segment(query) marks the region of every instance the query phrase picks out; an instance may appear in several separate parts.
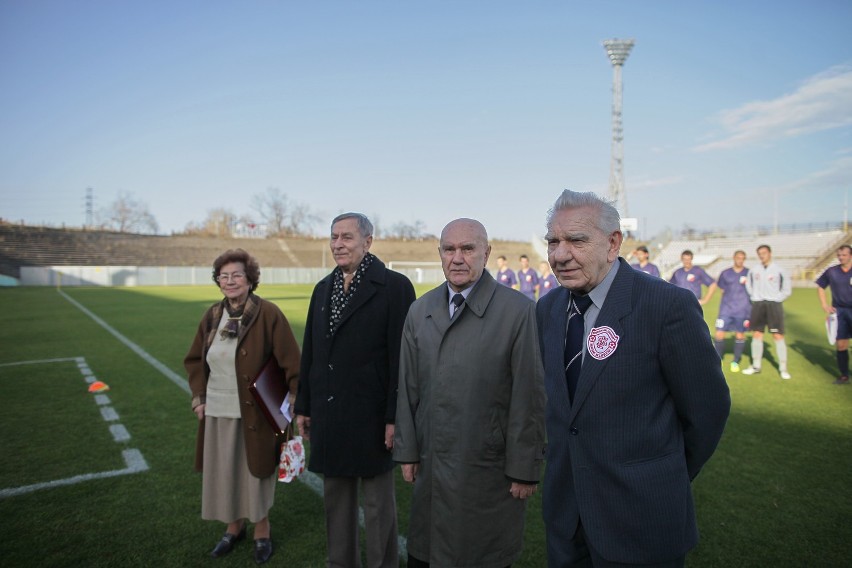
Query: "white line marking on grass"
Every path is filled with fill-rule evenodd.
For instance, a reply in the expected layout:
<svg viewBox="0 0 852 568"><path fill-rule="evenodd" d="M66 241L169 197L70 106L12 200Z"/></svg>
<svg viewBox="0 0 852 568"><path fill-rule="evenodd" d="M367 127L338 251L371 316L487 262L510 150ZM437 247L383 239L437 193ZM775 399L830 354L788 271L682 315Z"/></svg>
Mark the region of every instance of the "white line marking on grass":
<svg viewBox="0 0 852 568"><path fill-rule="evenodd" d="M148 471L149 467L141 453L138 449L126 449L121 452L127 467L124 469L78 475L68 478L39 483L21 487L0 489L0 499L10 497L48 488L71 485L85 481ZM95 379L84 358L80 357L24 361L0 364L0 367L9 367L18 365L43 364L74 361L87 383L93 383ZM109 397L103 394L96 394L94 400L100 407L100 411L104 420L109 422L118 420L119 416L114 408L102 405L111 403ZM108 427L116 443L130 440L130 434L122 424L113 424Z"/></svg>
<svg viewBox="0 0 852 568"><path fill-rule="evenodd" d="M118 420L119 416L117 412L114 408L110 407L101 407L100 410L102 416L104 420L109 422Z"/></svg>
<svg viewBox="0 0 852 568"><path fill-rule="evenodd" d="M80 359L76 357L70 357L66 358L59 358L38 360L22 361L8 363L4 363L0 364L0 367L7 367L23 365L38 364L55 363L60 362L77 361Z"/></svg>
<svg viewBox="0 0 852 568"><path fill-rule="evenodd" d="M120 333L84 306L69 296L63 290L58 290L59 294L92 319L138 355L144 360L150 364L187 393L191 392L186 381L186 380L149 354L136 344Z"/></svg>
<svg viewBox="0 0 852 568"><path fill-rule="evenodd" d="M61 290L57 290L63 297L101 326L126 346L159 371L167 378L187 393L191 393L187 380L176 373L152 356L139 346L124 336L84 306L66 294ZM306 485L318 495L323 497L323 481L317 475L305 470L297 479ZM398 538L400 558L407 558L407 539L399 534ZM363 509L359 507L359 524L364 527Z"/></svg>
<svg viewBox="0 0 852 568"><path fill-rule="evenodd" d="M86 481L114 477L118 476L138 473L146 471L150 468L141 453L136 449L126 449L122 453L127 468L122 469L74 476L69 478L61 479L14 488L4 489L0 489L0 498L5 498L25 494L44 489L77 484Z"/></svg>
<svg viewBox="0 0 852 568"><path fill-rule="evenodd" d="M123 442L129 440L131 437L129 433L125 427L121 424L114 424L109 426L109 429L113 437L115 442Z"/></svg>

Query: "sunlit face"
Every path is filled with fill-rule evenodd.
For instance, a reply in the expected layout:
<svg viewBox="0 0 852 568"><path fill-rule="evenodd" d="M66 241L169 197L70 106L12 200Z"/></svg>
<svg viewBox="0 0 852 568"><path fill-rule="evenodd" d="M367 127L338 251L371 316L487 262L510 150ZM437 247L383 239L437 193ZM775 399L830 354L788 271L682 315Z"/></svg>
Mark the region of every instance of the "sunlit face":
<svg viewBox="0 0 852 568"><path fill-rule="evenodd" d="M762 248L757 249L757 253L760 260L763 265L766 266L771 262L771 251L764 247L760 247Z"/></svg>
<svg viewBox="0 0 852 568"><path fill-rule="evenodd" d="M482 226L473 220L461 219L452 222L445 227L441 235L439 250L444 274L452 289L458 292L471 286L481 277L492 248L487 243L487 236Z"/></svg>
<svg viewBox="0 0 852 568"><path fill-rule="evenodd" d="M683 267L687 271L691 269L693 265L693 255L684 254L682 256L681 254L681 259Z"/></svg>
<svg viewBox="0 0 852 568"><path fill-rule="evenodd" d="M548 263L543 261L539 265L539 272L544 276L548 275L550 272L550 267Z"/></svg>
<svg viewBox="0 0 852 568"><path fill-rule="evenodd" d="M739 252L734 255L733 260L733 264L735 269L740 270L744 265L746 257L745 253Z"/></svg>
<svg viewBox="0 0 852 568"><path fill-rule="evenodd" d="M250 291L251 285L246 275L245 265L241 262L234 262L223 265L220 269L218 279L220 289L232 305L239 305L245 302Z"/></svg>
<svg viewBox="0 0 852 568"><path fill-rule="evenodd" d="M372 242L372 235L365 237L359 231L357 219L353 218L347 218L339 221L332 226L330 246L336 264L346 273L353 273L369 250Z"/></svg>
<svg viewBox="0 0 852 568"><path fill-rule="evenodd" d="M596 287L606 276L613 262L617 260L623 237L620 230L606 235L596 224L599 213L595 208L585 206L556 211L551 220L546 238L548 247L548 259L555 275L562 286L574 291L586 294Z"/></svg>
<svg viewBox="0 0 852 568"><path fill-rule="evenodd" d="M520 262L522 270L527 270L529 267L529 262L528 258L524 257L520 257Z"/></svg>
<svg viewBox="0 0 852 568"><path fill-rule="evenodd" d="M646 252L641 250L637 250L635 254L640 263L646 263L649 257L649 253Z"/></svg>
<svg viewBox="0 0 852 568"><path fill-rule="evenodd" d="M844 247L837 250L837 258L840 263L844 268L848 268L852 262L852 253L850 253L850 250Z"/></svg>
<svg viewBox="0 0 852 568"><path fill-rule="evenodd" d="M507 263L505 258L501 257L497 257L497 265L499 270L503 270L505 268Z"/></svg>

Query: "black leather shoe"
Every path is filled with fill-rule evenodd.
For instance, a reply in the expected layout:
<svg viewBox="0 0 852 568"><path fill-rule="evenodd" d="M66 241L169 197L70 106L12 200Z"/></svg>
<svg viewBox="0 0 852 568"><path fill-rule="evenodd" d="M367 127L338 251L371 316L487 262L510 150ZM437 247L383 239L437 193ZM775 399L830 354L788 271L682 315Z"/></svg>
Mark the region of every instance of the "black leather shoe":
<svg viewBox="0 0 852 568"><path fill-rule="evenodd" d="M211 553L211 556L215 558L221 557L231 552L234 548L237 542L238 542L246 538L246 530L244 525L240 532L236 535L226 532L217 544Z"/></svg>
<svg viewBox="0 0 852 568"><path fill-rule="evenodd" d="M260 538L255 540L254 559L257 564L262 564L268 561L271 557L273 553L273 546L271 538Z"/></svg>

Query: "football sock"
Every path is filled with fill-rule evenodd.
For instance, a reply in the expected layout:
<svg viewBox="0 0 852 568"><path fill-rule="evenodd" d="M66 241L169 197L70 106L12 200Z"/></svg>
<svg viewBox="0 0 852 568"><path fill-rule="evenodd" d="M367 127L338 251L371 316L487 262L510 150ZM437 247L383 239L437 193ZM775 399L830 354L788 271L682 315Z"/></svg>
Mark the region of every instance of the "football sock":
<svg viewBox="0 0 852 568"><path fill-rule="evenodd" d="M754 338L752 340L751 349L752 367L759 369L761 365L763 350L764 345L762 339L759 340Z"/></svg>
<svg viewBox="0 0 852 568"><path fill-rule="evenodd" d="M779 371L786 371L787 367L787 348L784 338L780 339L776 339L775 343L779 364Z"/></svg>
<svg viewBox="0 0 852 568"><path fill-rule="evenodd" d="M715 338L714 343L716 351L720 358L720 359L724 357L724 352L725 340L723 339L720 340Z"/></svg>
<svg viewBox="0 0 852 568"><path fill-rule="evenodd" d="M745 339L735 339L734 346L734 362L739 363L743 354L745 346Z"/></svg>
<svg viewBox="0 0 852 568"><path fill-rule="evenodd" d="M837 351L837 357L838 365L841 376L849 376L849 354L847 349L842 351Z"/></svg>

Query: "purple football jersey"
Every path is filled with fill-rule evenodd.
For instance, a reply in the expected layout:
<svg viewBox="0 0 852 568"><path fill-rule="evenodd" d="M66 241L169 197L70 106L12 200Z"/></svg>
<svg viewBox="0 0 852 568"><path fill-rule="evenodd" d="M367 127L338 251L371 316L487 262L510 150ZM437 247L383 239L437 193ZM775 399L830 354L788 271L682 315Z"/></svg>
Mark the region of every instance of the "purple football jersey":
<svg viewBox="0 0 852 568"><path fill-rule="evenodd" d="M539 284L540 278L536 271L530 267L525 271L520 269L517 274L521 292L531 299L535 301L535 286Z"/></svg>
<svg viewBox="0 0 852 568"><path fill-rule="evenodd" d="M676 270L671 277L670 282L682 288L689 290L694 294L696 298L701 298L701 290L702 284L707 286L711 285L714 281L703 269L697 266L693 266L688 272L682 267Z"/></svg>
<svg viewBox="0 0 852 568"><path fill-rule="evenodd" d="M845 273L840 265L834 265L825 270L816 281L816 284L822 288L830 287L832 298L832 306L836 308L852 308L852 270Z"/></svg>
<svg viewBox="0 0 852 568"><path fill-rule="evenodd" d="M498 271L496 275L496 280L501 284L508 287L512 287L517 284L517 280L514 272L511 269L507 268L503 272Z"/></svg>
<svg viewBox="0 0 852 568"><path fill-rule="evenodd" d="M733 268L726 269L721 272L717 281L718 287L724 291L720 305L719 314L719 318L732 317L749 319L751 310L751 302L746 287L747 277L750 269L744 267L740 272L736 272Z"/></svg>

